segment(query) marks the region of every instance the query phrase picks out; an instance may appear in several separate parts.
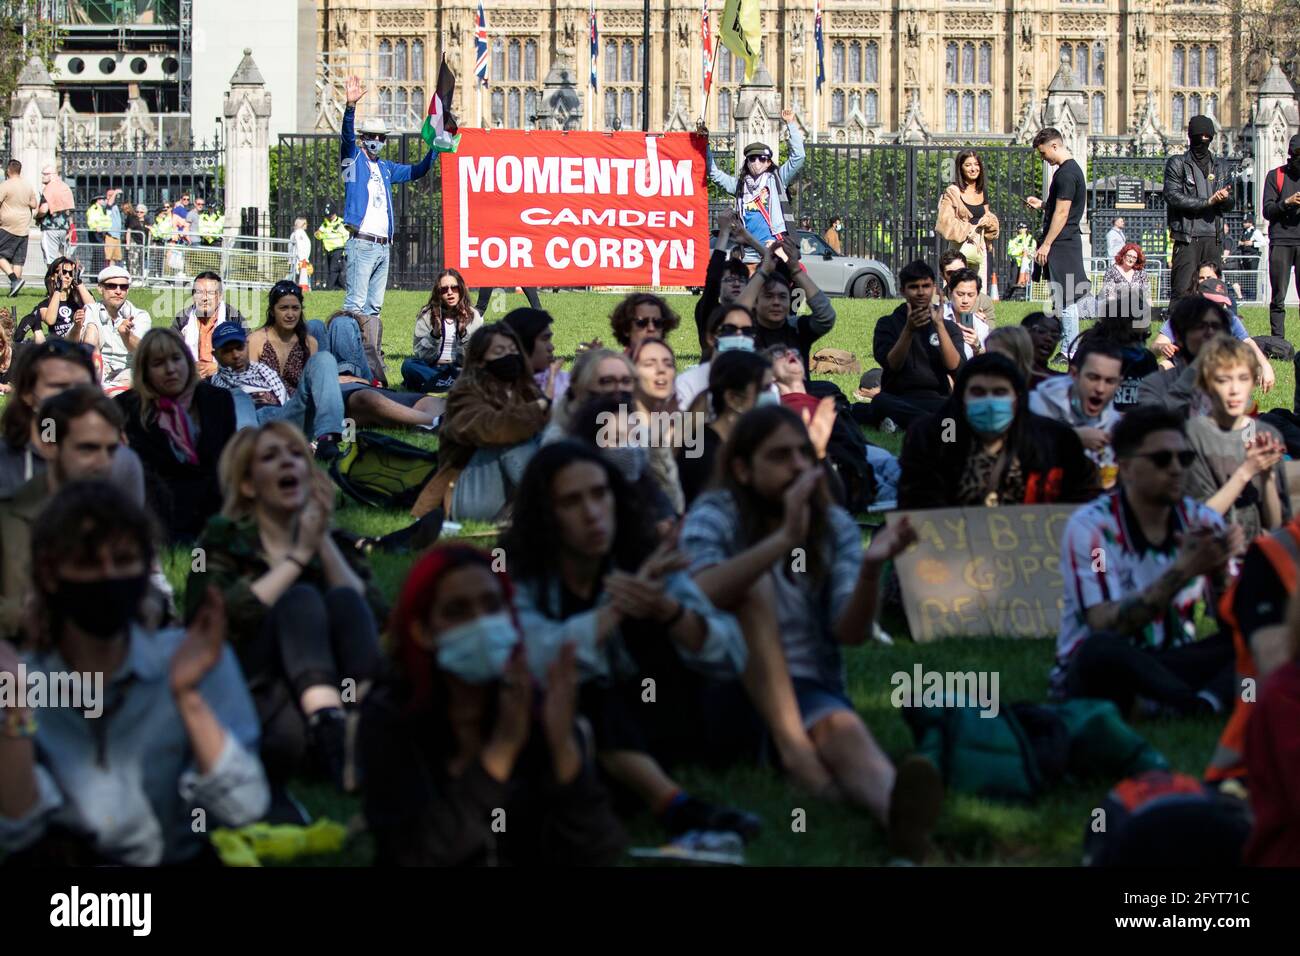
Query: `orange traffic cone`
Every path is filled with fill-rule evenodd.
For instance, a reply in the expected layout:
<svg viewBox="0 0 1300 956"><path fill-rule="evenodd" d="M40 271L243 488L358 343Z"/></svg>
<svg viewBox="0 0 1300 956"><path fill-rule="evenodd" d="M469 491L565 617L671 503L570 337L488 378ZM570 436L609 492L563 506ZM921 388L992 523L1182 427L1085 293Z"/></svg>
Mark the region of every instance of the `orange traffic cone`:
<svg viewBox="0 0 1300 956"><path fill-rule="evenodd" d="M998 288L997 276L996 272L991 274L990 279L989 292L991 299L996 301L1000 299Z"/></svg>

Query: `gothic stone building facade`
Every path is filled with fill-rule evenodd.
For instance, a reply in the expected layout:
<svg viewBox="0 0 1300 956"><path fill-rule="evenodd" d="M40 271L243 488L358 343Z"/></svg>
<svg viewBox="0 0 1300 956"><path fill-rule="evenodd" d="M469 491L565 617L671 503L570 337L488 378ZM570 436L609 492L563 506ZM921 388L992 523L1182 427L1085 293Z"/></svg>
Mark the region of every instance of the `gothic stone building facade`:
<svg viewBox="0 0 1300 956"><path fill-rule="evenodd" d="M1063 60L1087 95L1091 135L1122 136L1152 123L1178 141L1188 116L1210 112L1225 127L1239 127L1247 118L1252 77L1233 65L1241 61L1241 39L1227 3L1179 0L822 0L825 84L814 94L816 70L813 0L762 0L763 61L782 103L796 110L805 129L816 123L820 138L848 142L887 139L912 113L932 135L1002 136L1017 131L1027 111L1041 103ZM464 125L528 127L542 102L542 86L555 67L566 68L585 110L575 125L586 129L593 100L592 129L640 128L642 120L642 0L597 0L598 49L596 90L589 83L588 0L487 0L489 86L477 94L474 84L473 0L317 0L318 49L321 59L319 127L336 126L344 74L359 71L370 89L365 108L401 128L419 128L443 53L458 79L455 110ZM649 112L651 129L692 127L704 108L701 0L651 0ZM706 119L716 132L731 128L744 66L720 47ZM708 0L715 41L723 2Z"/></svg>

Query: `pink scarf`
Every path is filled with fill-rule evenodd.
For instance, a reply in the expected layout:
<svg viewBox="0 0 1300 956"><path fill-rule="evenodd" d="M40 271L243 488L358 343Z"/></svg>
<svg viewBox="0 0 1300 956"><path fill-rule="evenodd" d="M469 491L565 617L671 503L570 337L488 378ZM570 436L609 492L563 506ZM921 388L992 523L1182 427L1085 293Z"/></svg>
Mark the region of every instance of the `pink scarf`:
<svg viewBox="0 0 1300 956"><path fill-rule="evenodd" d="M195 445L189 418L183 406L178 400L159 396L157 403L158 410L157 419L159 425L167 436L174 452L179 460L192 465L198 465L199 459Z"/></svg>

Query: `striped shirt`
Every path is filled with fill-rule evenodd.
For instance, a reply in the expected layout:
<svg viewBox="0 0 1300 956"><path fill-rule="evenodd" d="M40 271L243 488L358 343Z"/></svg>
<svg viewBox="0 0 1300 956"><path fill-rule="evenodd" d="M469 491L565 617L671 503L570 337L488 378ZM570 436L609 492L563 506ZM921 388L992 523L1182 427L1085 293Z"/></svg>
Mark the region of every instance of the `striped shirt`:
<svg viewBox="0 0 1300 956"><path fill-rule="evenodd" d="M1174 534L1192 528L1209 527L1222 531L1225 525L1217 513L1188 496L1172 509L1170 532L1163 543L1148 542L1120 488L1076 509L1066 525L1061 543L1061 568L1064 596L1051 689L1060 695L1071 657L1091 631L1086 618L1089 608L1138 594L1160 578L1176 560L1179 551ZM1141 647L1152 650L1166 649L1194 639L1197 604L1205 601L1210 594L1204 577L1199 575L1178 591L1164 612L1153 618L1133 640Z"/></svg>
<svg viewBox="0 0 1300 956"><path fill-rule="evenodd" d="M221 367L210 380L213 385L233 391L241 390L251 395L261 392L268 392L275 396L275 404L282 406L287 403L289 398L285 384L279 375L267 365L261 362L250 362L246 369L239 373L228 367Z"/></svg>

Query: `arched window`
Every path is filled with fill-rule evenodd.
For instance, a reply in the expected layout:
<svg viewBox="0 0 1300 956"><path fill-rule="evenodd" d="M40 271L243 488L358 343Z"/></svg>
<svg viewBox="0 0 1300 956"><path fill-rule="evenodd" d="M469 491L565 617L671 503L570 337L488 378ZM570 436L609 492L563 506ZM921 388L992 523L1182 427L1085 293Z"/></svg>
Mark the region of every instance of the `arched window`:
<svg viewBox="0 0 1300 956"><path fill-rule="evenodd" d="M618 78L618 65L619 47L615 41L609 40L605 44L604 51L605 67L604 76L605 82L610 83L616 82ZM612 119L613 113L612 110L606 119Z"/></svg>
<svg viewBox="0 0 1300 956"><path fill-rule="evenodd" d="M1171 116L1171 125L1174 130L1183 130L1186 124L1185 101L1183 94L1180 93L1173 96Z"/></svg>
<svg viewBox="0 0 1300 956"><path fill-rule="evenodd" d="M879 55L879 49L878 45L874 40L866 44L864 62L865 71L864 80L866 83L873 84L879 82L879 71L878 67Z"/></svg>
<svg viewBox="0 0 1300 956"><path fill-rule="evenodd" d="M535 118L537 111L538 104L537 100L538 96L537 92L533 90L527 90L524 95L524 122L527 127L531 128Z"/></svg>
<svg viewBox="0 0 1300 956"><path fill-rule="evenodd" d="M1073 45L1069 43L1063 43L1060 48L1060 55L1059 59L1065 64L1066 68L1072 71L1073 67L1074 52Z"/></svg>
<svg viewBox="0 0 1300 956"><path fill-rule="evenodd" d="M508 90L507 100L508 104L508 126L513 129L521 128L521 102L520 91L516 89Z"/></svg>
<svg viewBox="0 0 1300 956"><path fill-rule="evenodd" d="M607 89L604 94L604 121L606 128L612 129L618 112L618 99L617 92L611 89Z"/></svg>
<svg viewBox="0 0 1300 956"><path fill-rule="evenodd" d="M622 50L620 74L620 79L625 82L632 81L634 77L633 46L631 41L625 41L622 45Z"/></svg>
<svg viewBox="0 0 1300 956"><path fill-rule="evenodd" d="M1216 94L1210 94L1206 97L1205 106L1206 114L1218 119L1218 98Z"/></svg>
<svg viewBox="0 0 1300 956"><path fill-rule="evenodd" d="M634 93L630 90L624 90L622 93L622 120L624 128L629 129L636 129L636 123Z"/></svg>
<svg viewBox="0 0 1300 956"><path fill-rule="evenodd" d="M1105 52L1105 48L1102 42L1098 41L1093 44L1093 73L1092 84L1098 86L1105 86L1105 66L1104 62Z"/></svg>
<svg viewBox="0 0 1300 956"><path fill-rule="evenodd" d="M843 91L837 90L832 93L831 100L831 123L834 125L842 125L845 121L846 116L845 105L845 95Z"/></svg>
<svg viewBox="0 0 1300 956"><path fill-rule="evenodd" d="M967 92L962 95L962 132L974 132L974 127L975 98L973 92Z"/></svg>
<svg viewBox="0 0 1300 956"><path fill-rule="evenodd" d="M535 82L538 78L538 45L536 41L531 39L525 42L524 53L524 81Z"/></svg>
<svg viewBox="0 0 1300 956"><path fill-rule="evenodd" d="M971 84L975 82L975 48L973 43L965 43L962 48L962 65L961 74L963 83Z"/></svg>
<svg viewBox="0 0 1300 956"><path fill-rule="evenodd" d="M1188 102L1188 106L1191 116L1202 115L1202 105L1200 93L1192 93L1189 97Z"/></svg>
<svg viewBox="0 0 1300 956"><path fill-rule="evenodd" d="M860 82L862 74L861 63L861 47L856 43L850 43L848 47L848 61L847 78L849 82L856 83Z"/></svg>
<svg viewBox="0 0 1300 956"><path fill-rule="evenodd" d="M978 132L990 132L992 123L991 118L991 106L992 98L990 93L986 92L981 92L978 96Z"/></svg>
<svg viewBox="0 0 1300 956"><path fill-rule="evenodd" d="M411 77L413 81L422 82L425 80L424 45L423 41L417 39L412 41L411 50Z"/></svg>
<svg viewBox="0 0 1300 956"><path fill-rule="evenodd" d="M959 97L957 93L949 90L945 95L945 130L948 132L958 132Z"/></svg>
<svg viewBox="0 0 1300 956"><path fill-rule="evenodd" d="M378 77L381 79L391 79L393 74L393 55L391 42L387 40L381 40L378 46Z"/></svg>
<svg viewBox="0 0 1300 956"><path fill-rule="evenodd" d="M730 51L726 47L719 43L717 51L717 59L715 65L715 82L729 82L730 78L730 72L731 56Z"/></svg>
<svg viewBox="0 0 1300 956"><path fill-rule="evenodd" d="M954 42L950 42L946 45L945 68L945 82L950 85L958 83L958 45Z"/></svg>
<svg viewBox="0 0 1300 956"><path fill-rule="evenodd" d="M1199 87L1201 84L1201 50L1199 46L1191 46L1188 48L1187 61L1187 74L1186 85L1192 87Z"/></svg>
<svg viewBox="0 0 1300 956"><path fill-rule="evenodd" d="M1213 45L1208 45L1205 50L1204 71L1204 82L1207 87L1217 87L1219 82L1218 77L1218 65L1217 46Z"/></svg>
<svg viewBox="0 0 1300 956"><path fill-rule="evenodd" d="M521 43L517 40L513 40L509 42L508 51L508 79L512 81L519 81L521 74ZM517 128L517 124L510 124L514 127Z"/></svg>
<svg viewBox="0 0 1300 956"><path fill-rule="evenodd" d="M1077 82L1081 85L1085 85L1089 82L1090 71L1089 69L1090 65L1089 46L1082 43L1078 45L1076 52L1075 73Z"/></svg>
<svg viewBox="0 0 1300 956"><path fill-rule="evenodd" d="M861 96L859 92L855 91L849 94L848 109L849 116L855 111L861 112Z"/></svg>
<svg viewBox="0 0 1300 956"><path fill-rule="evenodd" d="M832 45L831 58L831 82L843 82L845 74L845 45L841 42L836 42Z"/></svg>
<svg viewBox="0 0 1300 956"><path fill-rule="evenodd" d="M1105 94L1098 92L1092 94L1091 101L1091 123L1093 131L1102 131L1105 127Z"/></svg>
<svg viewBox="0 0 1300 956"><path fill-rule="evenodd" d="M389 88L381 88L379 95L379 103L380 115L387 121L393 121L393 91Z"/></svg>
<svg viewBox="0 0 1300 956"><path fill-rule="evenodd" d="M1173 47L1172 56L1172 85L1175 87L1181 87L1185 85L1184 79L1185 75L1185 49L1180 44ZM1174 124L1178 126L1182 124Z"/></svg>
<svg viewBox="0 0 1300 956"><path fill-rule="evenodd" d="M719 90L718 99L718 121L719 129L727 132L731 131L732 125L732 98L730 90Z"/></svg>
<svg viewBox="0 0 1300 956"><path fill-rule="evenodd" d="M493 90L491 94L491 113L494 126L503 126L505 121L505 104L504 91L498 88Z"/></svg>
<svg viewBox="0 0 1300 956"><path fill-rule="evenodd" d="M407 44L405 40L398 40L395 45L394 50L394 69L393 74L394 78L400 81L406 81L408 74L408 63Z"/></svg>
<svg viewBox="0 0 1300 956"><path fill-rule="evenodd" d="M990 43L985 42L980 44L979 48L978 71L978 82L981 84L987 84L991 83L992 64L992 47Z"/></svg>
<svg viewBox="0 0 1300 956"><path fill-rule="evenodd" d="M878 93L873 90L869 90L865 96L864 107L863 111L866 122L870 125L878 125L879 121L879 100Z"/></svg>

